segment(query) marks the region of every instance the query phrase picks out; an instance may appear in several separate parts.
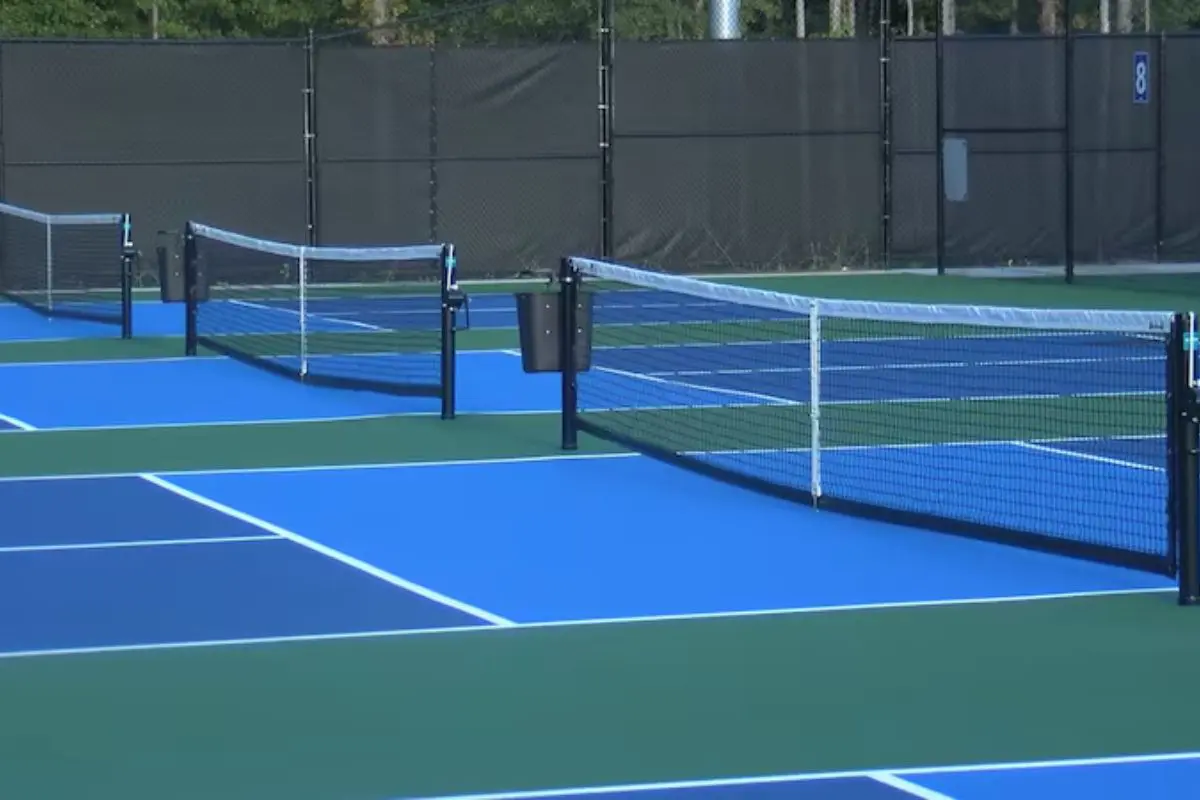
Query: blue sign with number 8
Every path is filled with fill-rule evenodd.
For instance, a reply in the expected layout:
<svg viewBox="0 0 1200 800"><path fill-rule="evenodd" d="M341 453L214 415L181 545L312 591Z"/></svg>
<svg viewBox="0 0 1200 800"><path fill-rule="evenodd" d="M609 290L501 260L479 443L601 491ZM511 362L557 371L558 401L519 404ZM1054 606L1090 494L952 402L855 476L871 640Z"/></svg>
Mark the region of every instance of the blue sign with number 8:
<svg viewBox="0 0 1200 800"><path fill-rule="evenodd" d="M1149 102L1150 96L1150 85L1149 56L1147 52L1138 51L1133 54L1133 102L1137 104L1144 104Z"/></svg>

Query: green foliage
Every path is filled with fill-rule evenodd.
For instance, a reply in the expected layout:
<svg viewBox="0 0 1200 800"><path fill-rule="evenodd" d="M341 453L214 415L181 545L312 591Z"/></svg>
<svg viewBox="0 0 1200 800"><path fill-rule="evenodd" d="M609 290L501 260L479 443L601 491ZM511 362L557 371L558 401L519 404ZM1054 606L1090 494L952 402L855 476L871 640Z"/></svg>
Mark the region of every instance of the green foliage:
<svg viewBox="0 0 1200 800"><path fill-rule="evenodd" d="M0 4L0 37L47 37L150 38L155 30L154 11L157 7L157 34L163 38L227 38L301 36L310 27L330 29L352 26L360 21L337 0L108 0L3 0Z"/></svg>
<svg viewBox="0 0 1200 800"><path fill-rule="evenodd" d="M237 38L299 37L311 28L323 33L385 26L366 37L372 43L412 44L434 42L469 44L580 41L595 38L600 0L480 0L465 6L462 0L0 0L0 37L58 37L148 38L154 33L163 38ZM809 36L867 34L876 31L880 2L889 2L894 31L903 34L908 28L908 0L841 0L846 11L839 22L831 19L834 0L741 0L741 24L746 36L757 38L794 38L797 10L804 9ZM615 0L617 37L621 39L655 40L698 39L707 36L709 0ZM954 0L957 31L964 33L1038 33L1040 12L1051 3L1056 10L1061 0ZM1200 28L1200 0L1149 0L1151 31ZM918 36L932 31L943 0L913 0L913 30ZM1100 0L1072 0L1072 24L1078 30L1098 30ZM1146 29L1147 0L1132 0L1135 33ZM1114 18L1118 0L1108 0Z"/></svg>

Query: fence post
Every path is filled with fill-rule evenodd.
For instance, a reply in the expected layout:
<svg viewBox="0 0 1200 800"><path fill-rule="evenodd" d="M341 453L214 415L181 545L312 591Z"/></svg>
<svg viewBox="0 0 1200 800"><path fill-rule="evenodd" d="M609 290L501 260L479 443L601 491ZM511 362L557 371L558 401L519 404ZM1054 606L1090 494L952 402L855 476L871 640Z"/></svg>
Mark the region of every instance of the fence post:
<svg viewBox="0 0 1200 800"><path fill-rule="evenodd" d="M613 144L613 77L615 0L601 0L599 11L599 63L598 67L599 87L598 111L599 117L600 190L600 258L610 259L614 256Z"/></svg>
<svg viewBox="0 0 1200 800"><path fill-rule="evenodd" d="M881 263L885 268L891 264L892 226L892 179L893 165L892 132L891 65L892 41L890 2L881 2L880 7L880 85L879 89L880 99L881 171Z"/></svg>
<svg viewBox="0 0 1200 800"><path fill-rule="evenodd" d="M1074 197L1073 89L1074 65L1074 41L1072 19L1072 0L1063 0L1064 48L1064 86L1063 90L1064 114L1063 128L1064 168L1063 206L1064 222L1064 258L1066 283L1074 282L1075 272Z"/></svg>
<svg viewBox="0 0 1200 800"><path fill-rule="evenodd" d="M5 198L5 171L6 158L4 138L4 115L3 111L4 103L4 87L3 52L5 48L4 44L0 43L0 198Z"/></svg>
<svg viewBox="0 0 1200 800"><path fill-rule="evenodd" d="M1155 95L1154 101L1156 105L1155 138L1155 173L1154 177L1155 203L1155 234L1154 255L1156 263L1161 261L1164 236L1164 182L1163 178L1166 166L1164 142L1165 136L1166 73L1165 60L1167 49L1167 36L1165 32L1160 32L1156 56L1157 62L1156 68Z"/></svg>
<svg viewBox="0 0 1200 800"><path fill-rule="evenodd" d="M304 131L306 200L306 241L309 246L315 246L319 243L318 216L316 122L315 83L315 74L316 44L313 29L308 29L305 48Z"/></svg>
<svg viewBox="0 0 1200 800"><path fill-rule="evenodd" d="M429 162L429 241L435 243L439 241L439 206L438 202L439 188L438 162L439 156L439 126L437 96L437 42L431 42L429 46L429 140L428 144Z"/></svg>
<svg viewBox="0 0 1200 800"><path fill-rule="evenodd" d="M935 166L936 176L935 196L936 265L938 275L945 275L945 221L943 143L945 134L944 129L944 35L941 8L935 12L935 137Z"/></svg>

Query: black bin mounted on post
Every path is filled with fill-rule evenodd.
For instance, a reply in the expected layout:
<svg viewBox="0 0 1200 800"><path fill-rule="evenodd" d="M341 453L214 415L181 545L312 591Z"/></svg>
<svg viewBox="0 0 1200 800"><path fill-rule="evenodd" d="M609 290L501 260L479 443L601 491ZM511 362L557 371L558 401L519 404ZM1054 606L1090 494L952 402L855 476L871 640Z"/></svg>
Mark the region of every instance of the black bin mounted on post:
<svg viewBox="0 0 1200 800"><path fill-rule="evenodd" d="M165 303L176 303L184 301L184 281L180 231L161 230L157 232L156 249L156 259L161 301Z"/></svg>
<svg viewBox="0 0 1200 800"><path fill-rule="evenodd" d="M526 292L515 294L523 370L527 373L561 372L561 329L562 317L561 294L557 292ZM580 293L579 307L576 312L578 332L575 338L574 362L576 371L586 371L591 367L592 295Z"/></svg>

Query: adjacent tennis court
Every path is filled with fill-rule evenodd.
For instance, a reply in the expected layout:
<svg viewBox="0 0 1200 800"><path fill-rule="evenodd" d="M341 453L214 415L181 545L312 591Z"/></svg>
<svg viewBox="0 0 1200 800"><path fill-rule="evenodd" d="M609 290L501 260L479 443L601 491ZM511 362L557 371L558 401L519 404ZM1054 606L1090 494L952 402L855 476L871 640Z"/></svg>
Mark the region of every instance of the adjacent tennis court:
<svg viewBox="0 0 1200 800"><path fill-rule="evenodd" d="M951 798L1176 796L1200 779L1200 740L1194 728L1195 619L1177 606L1171 576L816 510L713 480L582 434L577 452L560 449L560 376L523 374L516 350L461 351L457 359L457 420L439 419L439 398L307 386L224 357L122 358L115 338L107 361L71 359L81 341L62 343L53 362L14 363L33 343L0 345L0 499L8 523L0 534L0 608L15 609L0 628L0 749L11 755L0 776L4 796L383 798L418 797ZM867 337L834 324L818 355L775 315L751 312L733 321L721 310L648 293L597 300L594 369L580 377L580 417L644 436L654 431L676 450L808 491L815 478L837 496L1010 528L1036 526L1043 536L1081 537L1164 559L1167 455L1161 400L1166 363L1151 343L1073 334L914 337L886 325ZM305 314L400 327L414 300L305 297ZM91 325L2 307L0 323L20 340ZM472 293L471 328L516 324L511 295ZM148 319L179 307L138 303ZM825 425L813 441L812 407Z"/></svg>

